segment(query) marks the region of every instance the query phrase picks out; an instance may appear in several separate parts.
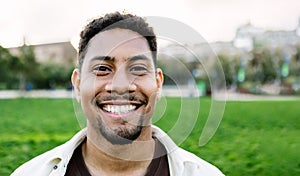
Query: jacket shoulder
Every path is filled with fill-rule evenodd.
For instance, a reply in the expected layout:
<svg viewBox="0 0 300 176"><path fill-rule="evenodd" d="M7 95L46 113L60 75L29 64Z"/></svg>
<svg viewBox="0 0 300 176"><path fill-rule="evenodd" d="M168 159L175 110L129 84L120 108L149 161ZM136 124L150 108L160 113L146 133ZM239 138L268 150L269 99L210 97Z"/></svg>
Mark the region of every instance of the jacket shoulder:
<svg viewBox="0 0 300 176"><path fill-rule="evenodd" d="M177 161L180 162L183 168L183 174L181 175L187 175L191 176L195 175L200 175L219 176L224 176L224 174L215 166L199 157L192 153L185 150L181 148L177 148L171 155L172 157L176 158Z"/></svg>
<svg viewBox="0 0 300 176"><path fill-rule="evenodd" d="M55 155L61 150L62 145L61 145L40 155L39 155L23 164L14 171L11 175L12 176L31 175L50 175L51 172L60 161L61 159Z"/></svg>

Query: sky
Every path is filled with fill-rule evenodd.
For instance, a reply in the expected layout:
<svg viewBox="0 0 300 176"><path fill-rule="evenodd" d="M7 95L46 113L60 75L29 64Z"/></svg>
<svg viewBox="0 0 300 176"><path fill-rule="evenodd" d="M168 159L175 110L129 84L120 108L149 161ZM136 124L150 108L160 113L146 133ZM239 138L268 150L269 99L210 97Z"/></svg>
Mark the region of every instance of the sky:
<svg viewBox="0 0 300 176"><path fill-rule="evenodd" d="M184 23L197 31L203 38L209 42L222 41L231 41L234 37L237 28L248 23L267 30L293 30L297 27L300 16L300 0L153 0L149 1L139 0L43 0L1 0L0 13L0 45L4 47L15 47L23 44L25 38L26 44L38 44L68 41L78 36L84 25L93 17L116 11L124 11L142 16L158 16L172 18Z"/></svg>

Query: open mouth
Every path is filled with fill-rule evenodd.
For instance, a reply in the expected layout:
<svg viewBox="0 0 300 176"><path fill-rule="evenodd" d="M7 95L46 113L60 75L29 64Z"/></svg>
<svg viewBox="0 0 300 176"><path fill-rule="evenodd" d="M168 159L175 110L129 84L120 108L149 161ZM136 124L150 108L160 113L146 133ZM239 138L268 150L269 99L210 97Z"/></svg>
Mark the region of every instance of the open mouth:
<svg viewBox="0 0 300 176"><path fill-rule="evenodd" d="M98 103L98 102L96 103L99 108L108 113L120 115L123 114L127 114L136 110L143 105L141 104L123 104L107 103Z"/></svg>

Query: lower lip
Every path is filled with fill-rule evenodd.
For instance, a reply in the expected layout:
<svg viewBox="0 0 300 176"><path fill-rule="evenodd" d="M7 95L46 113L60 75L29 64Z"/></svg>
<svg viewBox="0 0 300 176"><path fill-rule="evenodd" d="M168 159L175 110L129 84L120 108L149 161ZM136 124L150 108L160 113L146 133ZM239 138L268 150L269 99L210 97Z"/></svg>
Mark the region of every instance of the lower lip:
<svg viewBox="0 0 300 176"><path fill-rule="evenodd" d="M126 113L118 114L110 113L105 111L105 113L109 115L111 117L115 119L118 119L125 118L125 117L130 115L133 111Z"/></svg>

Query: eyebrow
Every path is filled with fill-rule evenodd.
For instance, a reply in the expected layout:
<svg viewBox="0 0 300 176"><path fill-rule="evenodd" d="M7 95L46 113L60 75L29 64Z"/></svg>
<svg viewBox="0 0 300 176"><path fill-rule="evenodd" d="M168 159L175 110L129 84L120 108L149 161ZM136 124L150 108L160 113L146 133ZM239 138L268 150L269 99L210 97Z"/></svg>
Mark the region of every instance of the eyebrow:
<svg viewBox="0 0 300 176"><path fill-rule="evenodd" d="M141 54L142 55L131 56L133 57L128 58L128 62L135 62L133 61L143 60L150 61L151 59L145 55Z"/></svg>
<svg viewBox="0 0 300 176"><path fill-rule="evenodd" d="M112 61L112 62L116 59L114 57L108 56L97 56L93 57L90 61L90 62L95 61Z"/></svg>
<svg viewBox="0 0 300 176"><path fill-rule="evenodd" d="M107 56L97 56L93 57L90 61L90 62L97 61L109 61L113 62L115 61L115 57ZM138 61L139 60L143 60L150 61L151 59L145 55L141 54L142 55L137 55L130 57L129 57L127 61L130 62Z"/></svg>

